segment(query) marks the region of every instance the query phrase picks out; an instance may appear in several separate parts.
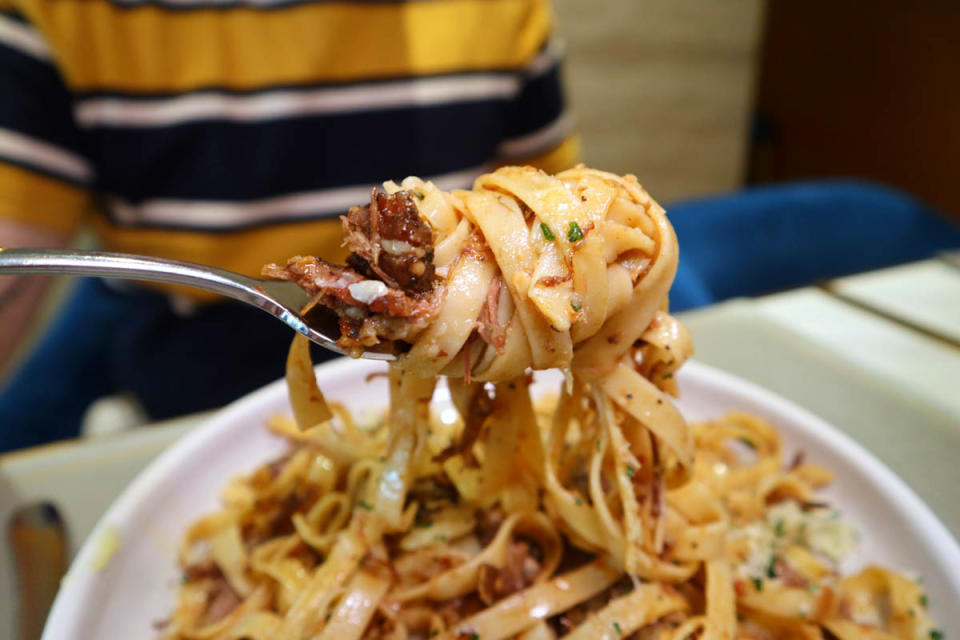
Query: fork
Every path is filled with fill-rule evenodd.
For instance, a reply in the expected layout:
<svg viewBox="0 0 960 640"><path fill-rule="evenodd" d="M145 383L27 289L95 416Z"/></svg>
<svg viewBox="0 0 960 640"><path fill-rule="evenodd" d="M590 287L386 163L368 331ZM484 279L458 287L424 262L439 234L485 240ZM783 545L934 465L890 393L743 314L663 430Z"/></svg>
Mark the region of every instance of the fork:
<svg viewBox="0 0 960 640"><path fill-rule="evenodd" d="M16 274L53 274L79 276L92 276L178 284L214 292L259 308L326 349L342 354L347 353L336 344L339 331L333 312L316 314L312 310L308 321L300 312L309 299L309 295L293 282L260 279L197 263L129 254L63 249L0 248L0 276ZM378 360L391 360L395 357L390 353L367 349L360 357Z"/></svg>

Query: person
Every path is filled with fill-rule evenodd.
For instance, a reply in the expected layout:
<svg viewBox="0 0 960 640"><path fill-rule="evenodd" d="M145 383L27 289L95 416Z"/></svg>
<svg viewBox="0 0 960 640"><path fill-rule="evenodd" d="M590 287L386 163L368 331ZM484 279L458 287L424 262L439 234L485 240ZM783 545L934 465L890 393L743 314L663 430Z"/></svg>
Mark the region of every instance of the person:
<svg viewBox="0 0 960 640"><path fill-rule="evenodd" d="M83 224L92 227L102 249L199 262L253 275L264 265L300 253L342 259L339 215L368 199L372 184L419 174L446 189L471 185L473 178L500 163L529 163L554 173L575 163L580 155L561 87L561 51L551 34L551 10L546 0L390 2L299 0L95 0L80 3L45 0L0 0L0 246L64 247ZM281 375L291 331L262 312L181 288L86 280L80 281L44 337L0 393L0 452L77 435L84 411L101 395L133 393L152 420L217 407ZM1 277L0 282L0 365L24 338L45 285L36 277Z"/></svg>

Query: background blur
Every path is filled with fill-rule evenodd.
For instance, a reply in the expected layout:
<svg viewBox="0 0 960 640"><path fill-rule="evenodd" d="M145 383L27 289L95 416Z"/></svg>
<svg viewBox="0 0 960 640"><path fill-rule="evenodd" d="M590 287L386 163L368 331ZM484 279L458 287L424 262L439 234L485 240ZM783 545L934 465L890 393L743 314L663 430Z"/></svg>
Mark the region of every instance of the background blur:
<svg viewBox="0 0 960 640"><path fill-rule="evenodd" d="M699 197L730 192L749 185L820 177L853 177L877 181L906 191L960 220L960 180L956 179L955 149L960 145L960 86L955 75L960 64L960 2L931 0L919 4L877 0L865 11L862 4L806 0L716 2L709 0L604 0L591 2L556 0L557 28L566 43L566 82L587 164L615 172L638 174L646 188L664 205ZM38 334L70 282L61 282L52 292L34 332Z"/></svg>
<svg viewBox="0 0 960 640"><path fill-rule="evenodd" d="M586 163L617 172L634 172L661 203L733 190L747 184L835 176L866 178L905 190L956 218L960 209L960 189L955 152L960 144L960 82L956 81L960 54L960 3L944 0L909 3L881 0L868 3L784 0L768 3L757 0L718 3L707 0L648 0L592 2L556 1L560 31L568 45L567 85L583 138Z"/></svg>

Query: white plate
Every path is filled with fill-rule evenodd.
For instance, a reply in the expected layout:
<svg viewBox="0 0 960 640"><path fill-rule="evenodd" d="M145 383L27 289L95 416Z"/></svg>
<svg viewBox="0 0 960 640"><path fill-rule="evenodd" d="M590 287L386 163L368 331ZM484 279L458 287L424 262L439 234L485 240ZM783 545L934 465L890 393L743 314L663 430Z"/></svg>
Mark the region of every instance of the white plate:
<svg viewBox="0 0 960 640"><path fill-rule="evenodd" d="M281 454L287 444L264 429L268 416L287 411L287 392L281 380L232 404L156 459L126 490L108 510L81 549L61 587L45 629L43 640L87 640L155 637L154 623L167 617L173 607L180 574L175 559L180 537L192 521L217 507L219 493L229 477L247 472ZM819 419L776 395L699 363L689 363L679 375L683 412L690 421L714 417L733 409L752 412L776 424L783 436L788 454L802 448L808 459L834 471L837 481L825 494L861 530L863 543L850 569L873 561L921 576L928 590L934 618L944 630L960 629L960 548L937 518L905 484L863 448ZM329 398L345 403L356 413L370 412L386 403L386 385L381 376L365 383L366 374L383 369L383 365L364 361L339 360L317 367L319 384ZM103 569L94 568L98 558L114 539L120 544Z"/></svg>

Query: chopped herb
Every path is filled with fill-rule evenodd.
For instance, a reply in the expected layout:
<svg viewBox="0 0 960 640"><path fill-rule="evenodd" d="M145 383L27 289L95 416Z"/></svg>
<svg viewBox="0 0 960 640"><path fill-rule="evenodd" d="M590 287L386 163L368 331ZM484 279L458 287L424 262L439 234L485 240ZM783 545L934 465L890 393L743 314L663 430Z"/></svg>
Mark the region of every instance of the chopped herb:
<svg viewBox="0 0 960 640"><path fill-rule="evenodd" d="M540 228L545 239L549 241L555 241L555 235L546 223L540 223Z"/></svg>
<svg viewBox="0 0 960 640"><path fill-rule="evenodd" d="M596 450L599 452L601 449L601 443L599 439L597 439L596 442Z"/></svg>
<svg viewBox="0 0 960 640"><path fill-rule="evenodd" d="M325 617L325 621L329 621L332 616L332 612L328 612Z"/></svg>
<svg viewBox="0 0 960 640"><path fill-rule="evenodd" d="M626 474L628 478L628 479L632 480L634 477L636 470L632 465L627 465L626 470Z"/></svg>
<svg viewBox="0 0 960 640"><path fill-rule="evenodd" d="M663 380L669 379L673 377L673 374L671 373L667 373L662 376L662 379L665 379Z"/></svg>
<svg viewBox="0 0 960 640"><path fill-rule="evenodd" d="M384 456L380 456L379 458L379 462L382 463L384 463L386 459L386 457Z"/></svg>
<svg viewBox="0 0 960 640"><path fill-rule="evenodd" d="M435 535L433 540L440 542L447 542L449 538L447 536L443 535Z"/></svg>
<svg viewBox="0 0 960 640"><path fill-rule="evenodd" d="M583 502L581 498L580 497L576 497L575 500L575 504L578 506L582 506L583 504Z"/></svg>
<svg viewBox="0 0 960 640"><path fill-rule="evenodd" d="M811 584L807 587L807 591L810 593L815 593L819 588L816 584Z"/></svg>
<svg viewBox="0 0 960 640"><path fill-rule="evenodd" d="M766 573L767 577L772 579L778 576L776 569L776 556L772 555L767 566Z"/></svg>
<svg viewBox="0 0 960 640"><path fill-rule="evenodd" d="M916 617L915 610L912 608L911 607L908 611L910 617L912 618Z"/></svg>
<svg viewBox="0 0 960 640"><path fill-rule="evenodd" d="M417 519L415 522L415 526L418 528L428 528L433 525L433 521L429 519Z"/></svg>
<svg viewBox="0 0 960 640"><path fill-rule="evenodd" d="M925 610L928 606L928 599L926 595L922 594L919 599L921 605Z"/></svg>
<svg viewBox="0 0 960 640"><path fill-rule="evenodd" d="M472 633L468 636L467 640L479 640L479 634L475 632L473 633Z"/></svg>
<svg viewBox="0 0 960 640"><path fill-rule="evenodd" d="M929 634L930 640L943 640L944 636L943 632L937 629L932 629Z"/></svg>
<svg viewBox="0 0 960 640"><path fill-rule="evenodd" d="M763 580L760 578L751 578L751 581L756 591L762 592L763 588Z"/></svg>
<svg viewBox="0 0 960 640"><path fill-rule="evenodd" d="M774 532L777 537L783 537L785 534L785 528L783 518L777 520L774 528Z"/></svg>
<svg viewBox="0 0 960 640"><path fill-rule="evenodd" d="M576 221L571 221L569 224L567 235L569 242L576 242L582 239L584 234L580 227Z"/></svg>
<svg viewBox="0 0 960 640"><path fill-rule="evenodd" d="M573 302L571 302L571 308L576 312L578 312L582 309L581 305Z"/></svg>
<svg viewBox="0 0 960 640"><path fill-rule="evenodd" d="M613 621L612 625L617 634L622 635L622 629L620 625L617 621Z"/></svg>
<svg viewBox="0 0 960 640"><path fill-rule="evenodd" d="M414 196L418 198L420 201L424 200L425 196L426 195L420 192L414 192Z"/></svg>
<svg viewBox="0 0 960 640"><path fill-rule="evenodd" d="M739 437L738 440L751 449L756 449L756 444L751 440L747 438L743 437Z"/></svg>
<svg viewBox="0 0 960 640"><path fill-rule="evenodd" d="M366 510L373 510L373 506L362 500L361 500L357 502L358 506Z"/></svg>

